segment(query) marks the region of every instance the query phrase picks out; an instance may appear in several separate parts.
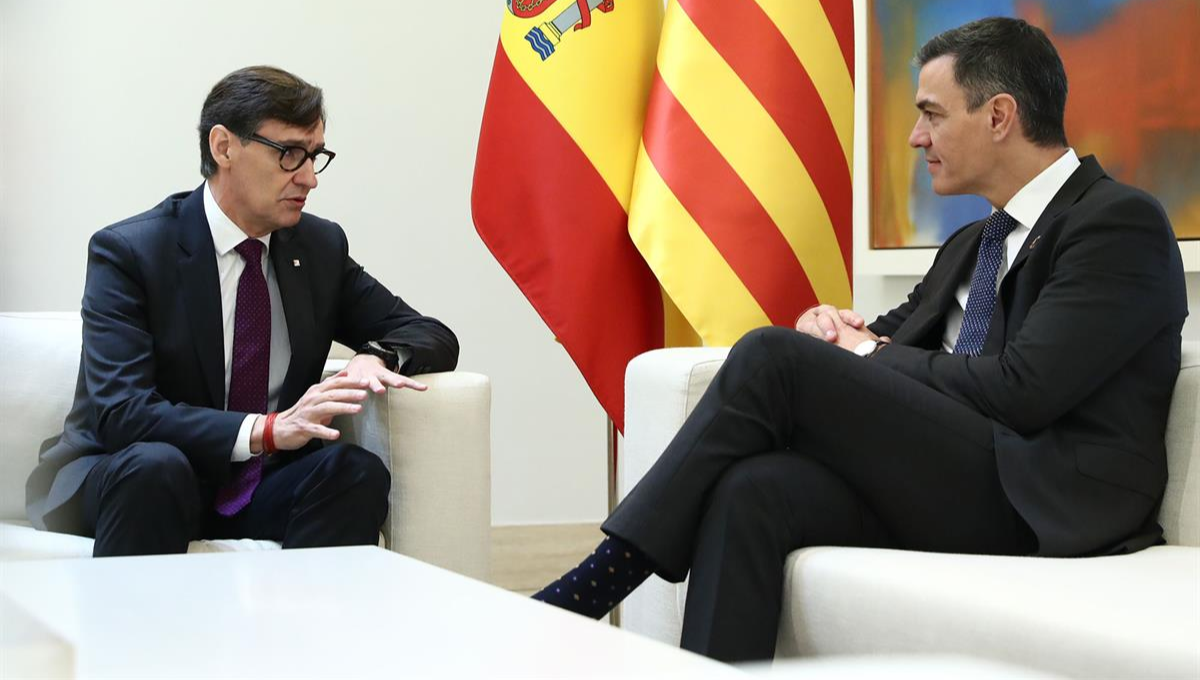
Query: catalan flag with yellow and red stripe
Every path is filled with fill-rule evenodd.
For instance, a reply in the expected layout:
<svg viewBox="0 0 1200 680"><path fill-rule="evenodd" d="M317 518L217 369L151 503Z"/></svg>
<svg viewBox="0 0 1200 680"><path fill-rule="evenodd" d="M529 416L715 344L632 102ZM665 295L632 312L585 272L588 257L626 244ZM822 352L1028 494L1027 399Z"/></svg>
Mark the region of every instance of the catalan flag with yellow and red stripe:
<svg viewBox="0 0 1200 680"><path fill-rule="evenodd" d="M623 379L626 364L637 354L662 346L673 314L664 312L665 299L653 274L631 241L627 228L629 199L663 14L662 0L508 0L480 134L472 196L472 210L477 232L571 356L607 413L620 428L623 424Z"/></svg>
<svg viewBox="0 0 1200 680"><path fill-rule="evenodd" d="M633 187L629 232L670 298L707 345L730 345L749 329L765 325L790 325L801 311L818 301L849 307L851 303L852 258L853 12L851 0L671 0L667 7Z"/></svg>

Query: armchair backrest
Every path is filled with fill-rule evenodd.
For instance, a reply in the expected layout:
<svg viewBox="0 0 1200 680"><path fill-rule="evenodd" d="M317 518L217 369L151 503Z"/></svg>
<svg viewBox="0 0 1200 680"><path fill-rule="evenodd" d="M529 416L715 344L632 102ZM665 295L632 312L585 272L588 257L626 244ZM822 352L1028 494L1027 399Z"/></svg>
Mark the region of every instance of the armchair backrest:
<svg viewBox="0 0 1200 680"><path fill-rule="evenodd" d="M59 435L73 399L81 348L81 320L78 312L18 313L0 312L0 413L4 419L0 431L0 520L25 520L25 483L36 464L40 445L45 439Z"/></svg>
<svg viewBox="0 0 1200 680"><path fill-rule="evenodd" d="M1181 369L1173 396L1166 437L1168 461L1168 482L1159 517L1167 542L1174 545L1200 546L1200 342L1183 342Z"/></svg>

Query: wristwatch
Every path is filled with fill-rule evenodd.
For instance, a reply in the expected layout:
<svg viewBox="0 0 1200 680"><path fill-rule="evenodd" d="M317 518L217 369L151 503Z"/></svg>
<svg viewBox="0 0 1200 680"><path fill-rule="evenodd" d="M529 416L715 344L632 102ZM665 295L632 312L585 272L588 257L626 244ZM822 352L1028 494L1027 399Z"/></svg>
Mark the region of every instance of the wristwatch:
<svg viewBox="0 0 1200 680"><path fill-rule="evenodd" d="M379 358L384 362L384 366L390 371L396 371L399 365L399 356L395 351L388 348L375 341L370 341L358 348L357 353L374 356Z"/></svg>
<svg viewBox="0 0 1200 680"><path fill-rule="evenodd" d="M877 341L868 339L861 342L853 348L853 353L861 357L869 357L875 352L878 346Z"/></svg>

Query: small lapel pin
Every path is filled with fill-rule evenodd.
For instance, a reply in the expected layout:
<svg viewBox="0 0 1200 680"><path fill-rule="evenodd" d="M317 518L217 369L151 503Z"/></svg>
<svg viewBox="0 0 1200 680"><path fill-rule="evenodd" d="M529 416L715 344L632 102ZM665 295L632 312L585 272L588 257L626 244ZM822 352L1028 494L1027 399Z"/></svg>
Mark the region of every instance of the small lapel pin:
<svg viewBox="0 0 1200 680"><path fill-rule="evenodd" d="M1038 235L1040 236L1035 237L1031 243L1030 244L1028 249L1030 250L1034 249L1034 248L1040 240L1042 236Z"/></svg>
<svg viewBox="0 0 1200 680"><path fill-rule="evenodd" d="M300 267L300 260L298 259L293 259L292 263L293 267L297 268Z"/></svg>

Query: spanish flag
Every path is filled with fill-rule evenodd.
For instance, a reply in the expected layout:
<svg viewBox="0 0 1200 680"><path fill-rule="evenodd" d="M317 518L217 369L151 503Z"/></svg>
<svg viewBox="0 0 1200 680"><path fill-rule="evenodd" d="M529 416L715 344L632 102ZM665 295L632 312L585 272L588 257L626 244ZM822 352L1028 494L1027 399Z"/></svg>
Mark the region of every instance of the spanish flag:
<svg viewBox="0 0 1200 680"><path fill-rule="evenodd" d="M623 427L623 382L625 366L635 355L664 345L664 299L656 279L630 239L627 225L630 195L663 11L661 0L508 0L481 128L472 195L472 212L478 234L572 357L601 404L618 427Z"/></svg>
<svg viewBox="0 0 1200 680"><path fill-rule="evenodd" d="M853 9L851 0L671 0L666 13L633 186L629 232L670 298L707 345L730 345L751 328L767 325L790 325L802 310L818 301L847 307L851 306L853 81Z"/></svg>

